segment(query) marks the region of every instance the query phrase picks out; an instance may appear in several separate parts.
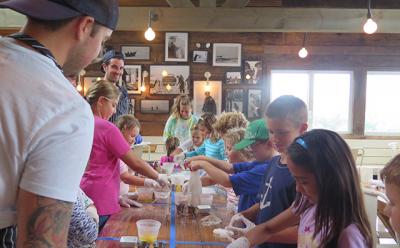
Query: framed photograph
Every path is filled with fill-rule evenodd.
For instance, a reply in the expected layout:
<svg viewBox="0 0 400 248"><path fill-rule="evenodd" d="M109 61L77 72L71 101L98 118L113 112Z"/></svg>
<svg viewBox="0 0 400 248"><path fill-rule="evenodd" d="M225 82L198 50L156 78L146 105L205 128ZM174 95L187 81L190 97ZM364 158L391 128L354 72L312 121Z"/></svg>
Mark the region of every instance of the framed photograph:
<svg viewBox="0 0 400 248"><path fill-rule="evenodd" d="M242 89L227 89L223 92L225 92L225 111L228 112L243 112L244 98L244 90Z"/></svg>
<svg viewBox="0 0 400 248"><path fill-rule="evenodd" d="M195 50L194 49L193 54L192 62L197 63L207 63L208 61L208 51L205 51Z"/></svg>
<svg viewBox="0 0 400 248"><path fill-rule="evenodd" d="M121 53L123 53L125 57L126 60L150 60L150 46L140 45L122 45L121 48Z"/></svg>
<svg viewBox="0 0 400 248"><path fill-rule="evenodd" d="M214 43L213 46L213 66L241 66L241 44L239 43Z"/></svg>
<svg viewBox="0 0 400 248"><path fill-rule="evenodd" d="M143 113L160 114L163 113L169 113L169 100L141 100L141 109L140 107L141 113Z"/></svg>
<svg viewBox="0 0 400 248"><path fill-rule="evenodd" d="M176 32L166 32L165 37L165 61L187 62L188 58L188 33Z"/></svg>
<svg viewBox="0 0 400 248"><path fill-rule="evenodd" d="M188 65L150 65L150 94L188 94L191 90L191 86L189 77L190 75L190 69Z"/></svg>
<svg viewBox="0 0 400 248"><path fill-rule="evenodd" d="M86 77L86 75L83 79L83 86L82 84L83 91L83 95L86 96L87 91L92 84L102 79L102 77Z"/></svg>
<svg viewBox="0 0 400 248"><path fill-rule="evenodd" d="M141 65L125 65L124 67L124 71L122 77L122 81L126 83L126 88L129 94L141 94L140 88L141 84Z"/></svg>
<svg viewBox="0 0 400 248"><path fill-rule="evenodd" d="M247 116L249 120L251 120L258 119L262 117L261 109L262 99L262 90L256 89L249 89L248 92L248 105Z"/></svg>
<svg viewBox="0 0 400 248"><path fill-rule="evenodd" d="M244 79L247 84L261 84L262 76L262 61L247 61L247 59L244 63Z"/></svg>
<svg viewBox="0 0 400 248"><path fill-rule="evenodd" d="M226 78L225 83L228 84L240 84L241 82L241 72L226 72Z"/></svg>
<svg viewBox="0 0 400 248"><path fill-rule="evenodd" d="M199 116L206 112L214 112L215 109L215 114L218 115L221 113L222 85L222 81L208 81L208 87L207 85L207 81L194 81L193 98L193 113ZM206 89L209 90L206 93Z"/></svg>

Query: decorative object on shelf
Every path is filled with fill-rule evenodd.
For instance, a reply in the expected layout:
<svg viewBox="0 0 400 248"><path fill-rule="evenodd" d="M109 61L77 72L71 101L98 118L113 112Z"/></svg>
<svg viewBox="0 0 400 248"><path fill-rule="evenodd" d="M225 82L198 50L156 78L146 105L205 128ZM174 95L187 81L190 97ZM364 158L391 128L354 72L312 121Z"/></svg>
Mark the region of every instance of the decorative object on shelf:
<svg viewBox="0 0 400 248"><path fill-rule="evenodd" d="M239 43L214 43L213 46L213 66L231 66L233 67L237 66L241 66L241 44Z"/></svg>
<svg viewBox="0 0 400 248"><path fill-rule="evenodd" d="M150 94L188 94L191 90L190 77L190 69L188 65L150 65L150 82L149 86L150 90ZM169 89L168 91L167 86Z"/></svg>
<svg viewBox="0 0 400 248"><path fill-rule="evenodd" d="M169 100L141 100L141 109L140 107L141 113L150 113L154 114L169 113Z"/></svg>
<svg viewBox="0 0 400 248"><path fill-rule="evenodd" d="M262 90L258 89L249 89L248 92L248 101L247 118L250 120L258 119L262 117L261 109L262 99Z"/></svg>
<svg viewBox="0 0 400 248"><path fill-rule="evenodd" d="M244 81L248 84L261 84L262 80L262 61L254 61L246 60L244 63L244 74L245 79Z"/></svg>
<svg viewBox="0 0 400 248"><path fill-rule="evenodd" d="M244 99L244 90L242 89L225 89L224 94L225 92L225 111L228 112L245 112L243 111Z"/></svg>
<svg viewBox="0 0 400 248"><path fill-rule="evenodd" d="M165 61L186 62L188 59L188 33L174 32L167 32L165 35Z"/></svg>
<svg viewBox="0 0 400 248"><path fill-rule="evenodd" d="M152 21L157 21L159 16L151 11L149 11L149 17L148 28L145 32L144 35L146 40L150 41L154 40L156 35L153 29L152 28Z"/></svg>
<svg viewBox="0 0 400 248"><path fill-rule="evenodd" d="M214 101L216 109L216 111L215 111L217 115L221 113L222 87L222 82L220 81L194 81L193 96L193 113L199 115L203 114L203 109L208 109L210 101L206 101L207 97L211 97ZM208 82L209 87L209 91L206 91L206 86ZM206 107L205 105L206 102Z"/></svg>
<svg viewBox="0 0 400 248"><path fill-rule="evenodd" d="M241 72L226 72L225 77L225 83L228 84L240 84L241 82Z"/></svg>
<svg viewBox="0 0 400 248"><path fill-rule="evenodd" d="M126 83L126 88L129 94L141 94L141 92L140 88L142 84L141 65L125 65L124 68L124 72L122 76L122 81Z"/></svg>
<svg viewBox="0 0 400 248"><path fill-rule="evenodd" d="M368 34L372 34L376 32L378 27L376 22L372 19L371 8L371 0L368 0L367 18L367 20L364 25L363 28L364 32Z"/></svg>
<svg viewBox="0 0 400 248"><path fill-rule="evenodd" d="M210 48L211 44L210 43L206 43L205 46L207 49Z"/></svg>
<svg viewBox="0 0 400 248"><path fill-rule="evenodd" d="M123 53L125 57L126 60L150 60L150 46L132 45L122 45L121 48L121 53Z"/></svg>
<svg viewBox="0 0 400 248"><path fill-rule="evenodd" d="M298 55L301 58L306 58L308 56L308 52L306 48L305 47L306 37L307 33L304 33L303 38L302 48L299 50Z"/></svg>
<svg viewBox="0 0 400 248"><path fill-rule="evenodd" d="M197 43L195 44L196 48L201 48L201 43Z"/></svg>
<svg viewBox="0 0 400 248"><path fill-rule="evenodd" d="M207 63L208 61L208 51L196 50L195 51L194 49L193 54L192 62L197 63Z"/></svg>

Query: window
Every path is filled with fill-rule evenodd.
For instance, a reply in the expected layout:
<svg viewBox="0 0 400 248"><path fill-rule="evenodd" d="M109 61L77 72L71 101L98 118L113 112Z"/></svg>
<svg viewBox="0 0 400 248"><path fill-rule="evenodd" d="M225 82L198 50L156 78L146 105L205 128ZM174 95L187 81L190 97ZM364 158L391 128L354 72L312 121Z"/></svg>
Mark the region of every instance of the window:
<svg viewBox="0 0 400 248"><path fill-rule="evenodd" d="M328 129L343 133L351 133L352 124L351 112L352 106L351 102L352 96L352 73L345 71L291 71L273 70L271 73L271 101L282 95L290 94L298 97L306 103L309 109L309 122L310 128L321 128Z"/></svg>
<svg viewBox="0 0 400 248"><path fill-rule="evenodd" d="M365 134L382 135L400 135L400 110L398 100L400 89L400 72L367 72L367 79L366 102L365 125Z"/></svg>

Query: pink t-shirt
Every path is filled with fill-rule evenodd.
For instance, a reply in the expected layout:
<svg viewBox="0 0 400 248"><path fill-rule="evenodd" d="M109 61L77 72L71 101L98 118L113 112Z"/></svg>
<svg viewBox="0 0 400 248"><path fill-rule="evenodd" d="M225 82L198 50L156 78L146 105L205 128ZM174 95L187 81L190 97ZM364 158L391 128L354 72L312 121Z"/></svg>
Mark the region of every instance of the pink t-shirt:
<svg viewBox="0 0 400 248"><path fill-rule="evenodd" d="M99 214L100 215L110 215L119 212L120 208L119 201L120 171L119 162L120 162L119 158L126 154L131 148L122 135L120 131L113 123L95 116L94 135L92 149L88 163L88 167L84 174L80 184L81 189L93 200Z"/></svg>
<svg viewBox="0 0 400 248"><path fill-rule="evenodd" d="M317 234L315 240L313 237L315 230L315 217L316 205L311 205L305 212L300 215L300 222L298 232L298 248L315 248L319 247L320 238L321 238L320 234ZM365 240L357 226L354 224L349 224L341 233L339 238L337 247L356 248L367 248ZM295 211L295 209L292 210Z"/></svg>

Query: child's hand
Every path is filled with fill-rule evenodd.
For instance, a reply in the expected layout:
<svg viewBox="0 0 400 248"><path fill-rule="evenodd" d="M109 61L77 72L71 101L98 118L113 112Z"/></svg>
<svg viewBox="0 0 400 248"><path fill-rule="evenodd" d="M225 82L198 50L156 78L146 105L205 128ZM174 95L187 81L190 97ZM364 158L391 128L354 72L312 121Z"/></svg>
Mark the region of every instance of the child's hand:
<svg viewBox="0 0 400 248"><path fill-rule="evenodd" d="M195 160L196 161L191 161L189 164L189 168L191 171L195 171L201 169L202 169L203 163L204 165L203 161Z"/></svg>
<svg viewBox="0 0 400 248"><path fill-rule="evenodd" d="M248 239L245 237L240 237L240 238L234 241L227 246L227 248L248 248L250 247L250 243Z"/></svg>
<svg viewBox="0 0 400 248"><path fill-rule="evenodd" d="M200 155L201 156L196 156L186 159L186 161L190 163L190 162L195 161L201 160L205 161L206 160L206 156Z"/></svg>

